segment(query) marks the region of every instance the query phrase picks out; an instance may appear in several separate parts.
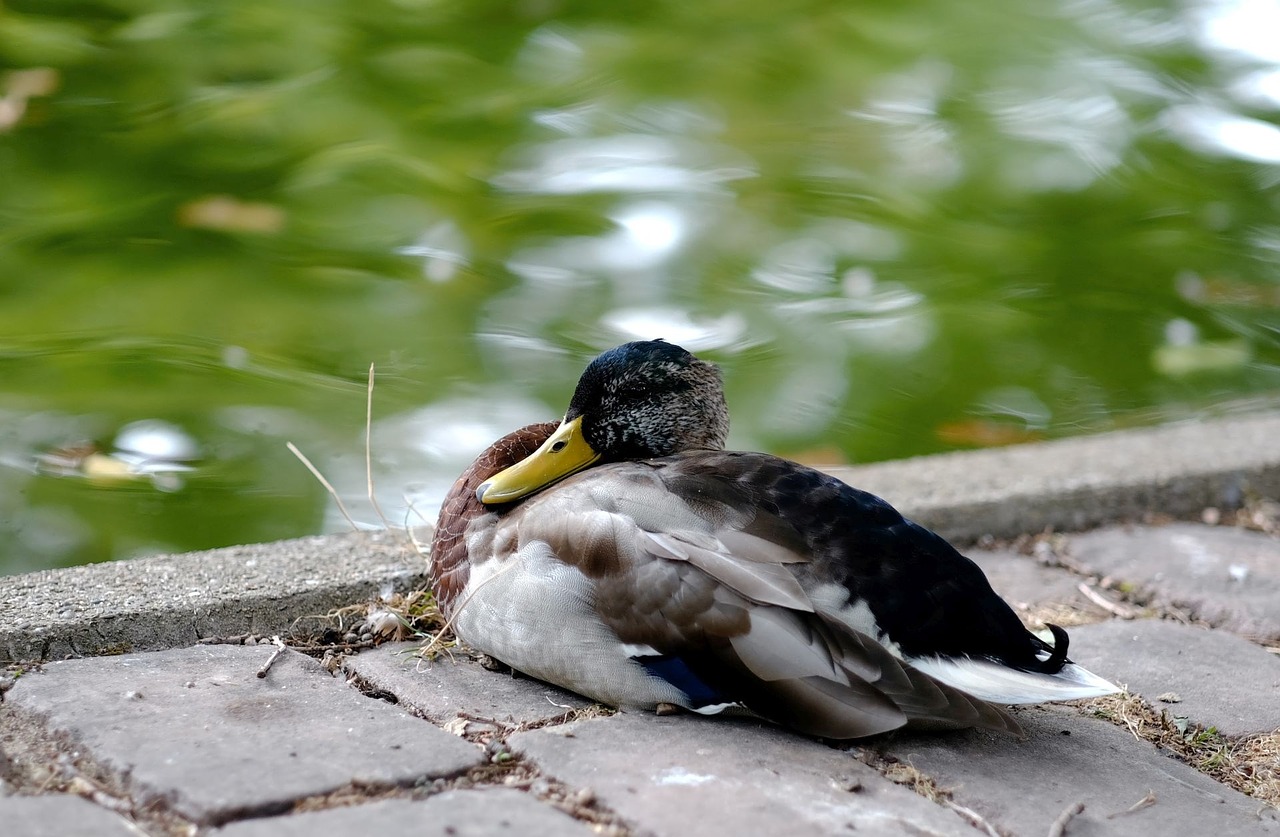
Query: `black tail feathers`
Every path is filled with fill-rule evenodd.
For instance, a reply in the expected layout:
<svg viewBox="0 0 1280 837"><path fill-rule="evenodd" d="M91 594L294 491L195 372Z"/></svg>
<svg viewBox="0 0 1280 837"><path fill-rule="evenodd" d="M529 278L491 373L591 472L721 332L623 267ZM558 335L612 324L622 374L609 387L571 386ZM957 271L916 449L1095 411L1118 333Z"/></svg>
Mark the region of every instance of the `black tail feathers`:
<svg viewBox="0 0 1280 837"><path fill-rule="evenodd" d="M1052 647L1038 637L1034 638L1035 643L1041 650L1050 651L1050 656L1043 660L1036 660L1030 664L1019 666L1025 670L1039 673L1056 674L1061 670L1067 661L1067 654L1069 646L1069 637L1067 631L1058 625L1046 624L1053 636L1054 640Z"/></svg>

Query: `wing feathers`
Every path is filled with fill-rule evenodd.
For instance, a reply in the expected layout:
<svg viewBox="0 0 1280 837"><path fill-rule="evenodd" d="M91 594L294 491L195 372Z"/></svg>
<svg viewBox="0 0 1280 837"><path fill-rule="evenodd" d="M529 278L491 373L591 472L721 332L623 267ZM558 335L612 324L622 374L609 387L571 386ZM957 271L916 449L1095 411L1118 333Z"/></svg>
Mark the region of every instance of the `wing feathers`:
<svg viewBox="0 0 1280 837"><path fill-rule="evenodd" d="M647 463L621 463L593 469L563 482L554 493L534 497L521 507L518 542L545 541L558 558L594 580L598 616L623 642L651 647L657 654L683 660L704 683L762 715L812 734L844 739L872 735L905 726L982 727L1018 733L1017 723L1005 712L982 699L1014 702L1036 693L1038 699L1062 699L1100 687L1083 675L1050 689L1042 686L1050 675L1032 675L989 664L930 658L913 668L914 660L903 661L875 638L816 608L801 580L811 578L810 559L797 533L784 519L761 508L734 508L735 490L687 474L675 483L663 481L663 469Z"/></svg>
<svg viewBox="0 0 1280 837"><path fill-rule="evenodd" d="M750 609L750 631L730 639L730 646L738 662L762 682L754 694L742 696L743 703L767 716L772 703L787 699L787 723L797 727L796 707L805 707L804 731L835 738L861 737L912 723L955 728L977 726L1020 734L1016 722L1004 712L928 676L900 660L875 641L844 626L817 615L758 607Z"/></svg>
<svg viewBox="0 0 1280 837"><path fill-rule="evenodd" d="M784 565L740 560L736 555L724 550L724 545L714 539L676 532L654 533L636 529L637 544L640 551L654 558L686 561L702 570L735 592L752 601L805 611L813 611L813 605L794 575ZM713 548L694 543L695 539L701 540Z"/></svg>

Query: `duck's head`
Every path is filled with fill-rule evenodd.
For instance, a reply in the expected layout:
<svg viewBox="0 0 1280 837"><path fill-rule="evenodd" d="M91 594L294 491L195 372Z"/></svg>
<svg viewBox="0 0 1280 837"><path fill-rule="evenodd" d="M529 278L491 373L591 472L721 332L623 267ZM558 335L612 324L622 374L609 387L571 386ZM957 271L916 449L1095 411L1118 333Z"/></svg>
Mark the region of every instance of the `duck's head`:
<svg viewBox="0 0 1280 837"><path fill-rule="evenodd" d="M597 463L658 457L696 449L719 449L724 446L729 422L719 369L674 344L657 340L627 343L602 353L587 366L579 381L562 423L540 448L523 461L493 476L477 488L476 497L486 505L514 501Z"/></svg>

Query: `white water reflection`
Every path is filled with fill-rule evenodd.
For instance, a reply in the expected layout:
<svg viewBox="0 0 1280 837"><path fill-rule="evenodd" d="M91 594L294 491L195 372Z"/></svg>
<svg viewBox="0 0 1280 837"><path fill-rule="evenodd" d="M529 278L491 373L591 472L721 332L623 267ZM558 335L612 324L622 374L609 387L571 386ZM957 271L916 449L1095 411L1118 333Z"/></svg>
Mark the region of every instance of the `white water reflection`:
<svg viewBox="0 0 1280 837"><path fill-rule="evenodd" d="M515 167L491 178L495 187L508 192L565 195L604 192L692 192L715 191L732 182L756 176L756 169L745 156L734 150L688 139L636 134L625 134L591 139L563 139L525 148L520 155L524 160Z"/></svg>
<svg viewBox="0 0 1280 837"><path fill-rule="evenodd" d="M530 33L516 58L515 64L521 78L537 79L546 84L567 83L580 76L585 68L585 50L575 39L574 33L568 27L553 24L541 27Z"/></svg>
<svg viewBox="0 0 1280 837"><path fill-rule="evenodd" d="M516 250L505 266L511 273L539 284L570 284L574 277L589 273L632 273L656 268L675 256L687 238L688 222L685 212L671 203L647 201L624 206L609 216L615 227L604 235L562 237Z"/></svg>
<svg viewBox="0 0 1280 837"><path fill-rule="evenodd" d="M1172 46L1186 39L1187 27L1185 22L1164 9L1157 8L1135 9L1112 0L1063 0L1061 7L1064 16L1083 25L1090 35L1102 42L1114 44L1121 49L1136 48L1148 49Z"/></svg>
<svg viewBox="0 0 1280 837"><path fill-rule="evenodd" d="M1219 108L1207 105L1185 105L1167 110L1163 121L1168 130L1188 145L1200 151L1225 155L1252 162L1272 164L1280 163L1280 127L1260 120L1241 116Z"/></svg>
<svg viewBox="0 0 1280 837"><path fill-rule="evenodd" d="M1217 52L1280 64L1280 4L1273 0L1210 0L1189 13L1198 26L1197 39L1206 47Z"/></svg>
<svg viewBox="0 0 1280 837"><path fill-rule="evenodd" d="M819 340L812 346L813 351L807 354L805 363L793 365L791 373L782 378L771 391L768 398L771 409L755 418L755 429L773 435L796 438L808 438L840 417L850 383L846 374L844 353L831 350L831 343L826 344L827 351L822 351L824 341ZM754 441L748 441L743 447L755 448Z"/></svg>
<svg viewBox="0 0 1280 837"><path fill-rule="evenodd" d="M495 386L458 397L443 399L421 408L378 420L373 424L371 447L374 491L380 506L393 526L434 524L443 500L456 478L480 452L505 434L531 423L556 419L562 408L549 406ZM332 484L340 488L345 503L359 524L373 529L383 526L367 502L367 479L363 457L343 456L325 462L325 474ZM332 503L326 508L326 531L340 531L350 528ZM363 438L357 448L363 450Z"/></svg>
<svg viewBox="0 0 1280 837"><path fill-rule="evenodd" d="M1111 59L1095 59L1088 55L1062 55L1047 68L1011 68L984 101L996 124L1006 135L1030 143L1031 149L1015 149L1006 176L1038 189L1083 189L1102 175L1120 165L1135 133L1125 108L1116 97L1123 90L1145 96L1159 95L1161 87L1149 74Z"/></svg>
<svg viewBox="0 0 1280 837"><path fill-rule="evenodd" d="M425 229L413 245L398 248L399 254L423 258L423 277L437 283L450 281L456 276L459 270L469 262L470 247L465 235L453 221L445 219Z"/></svg>
<svg viewBox="0 0 1280 837"><path fill-rule="evenodd" d="M1246 73L1228 85L1228 92L1236 99L1246 106L1262 108L1280 108L1280 68Z"/></svg>
<svg viewBox="0 0 1280 837"><path fill-rule="evenodd" d="M695 352L713 349L741 349L747 332L747 321L740 313L732 312L716 317L694 319L687 311L672 307L654 307L650 308L624 308L607 313L602 320L603 325L615 335L617 342L662 338Z"/></svg>
<svg viewBox="0 0 1280 837"><path fill-rule="evenodd" d="M956 182L963 175L963 166L956 150L954 131L938 114L938 108L953 80L954 70L949 64L935 60L926 60L904 72L886 76L874 82L865 106L849 111L850 117L882 126L885 133L884 149L892 159L890 170L893 177L932 190L944 188Z"/></svg>
<svg viewBox="0 0 1280 837"><path fill-rule="evenodd" d="M850 268L837 275L842 263L850 261L888 261L900 256L904 246L901 237L889 229L855 221L831 218L815 222L796 237L779 243L767 251L751 275L755 281L772 288L801 295L826 294L838 291L852 297L868 290L867 277L871 275L864 269Z"/></svg>
<svg viewBox="0 0 1280 837"><path fill-rule="evenodd" d="M1052 418L1052 411L1036 393L1024 387L1008 386L987 391L980 399L976 409L981 413L992 416L1007 416L1021 420L1029 430L1043 430L1049 428Z"/></svg>
<svg viewBox="0 0 1280 837"><path fill-rule="evenodd" d="M783 242L766 253L760 265L752 271L752 276L756 281L773 288L798 294L826 293L831 291L835 282L836 253L832 245L815 237L803 237Z"/></svg>

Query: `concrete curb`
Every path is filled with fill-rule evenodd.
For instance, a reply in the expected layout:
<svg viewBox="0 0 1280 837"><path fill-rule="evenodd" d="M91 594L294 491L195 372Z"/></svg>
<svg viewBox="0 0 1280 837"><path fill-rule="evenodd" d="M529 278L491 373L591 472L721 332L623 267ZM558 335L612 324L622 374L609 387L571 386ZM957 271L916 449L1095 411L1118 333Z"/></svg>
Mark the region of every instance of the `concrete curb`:
<svg viewBox="0 0 1280 837"><path fill-rule="evenodd" d="M425 588L427 563L415 551L404 532L367 532L315 537L176 555L164 555L0 578L0 662L57 659L113 653L161 650L194 644L199 638L252 632L267 635L284 631L299 617L324 614L336 608L377 597L382 592Z"/></svg>
<svg viewBox="0 0 1280 837"><path fill-rule="evenodd" d="M971 544L986 534L1003 539L1043 530L1078 531L1156 513L1177 518L1198 518L1204 507L1237 508L1250 496L1280 497L1280 413L1265 413L987 450L946 454L863 466L827 469L845 481L883 497L910 517L958 544Z"/></svg>
<svg viewBox="0 0 1280 837"><path fill-rule="evenodd" d="M423 588L426 565L401 532L373 532L319 537L177 555L169 555L0 578L0 663L189 646L202 637L253 632L267 635L285 630L296 619L376 597L380 592ZM1280 414L1268 413L992 450L942 455L831 471L840 478L886 498L908 515L957 543L970 543L985 535L1008 537L1049 527L1072 531L1157 513L1178 517L1196 516L1205 506L1236 507L1250 495L1280 496Z"/></svg>

